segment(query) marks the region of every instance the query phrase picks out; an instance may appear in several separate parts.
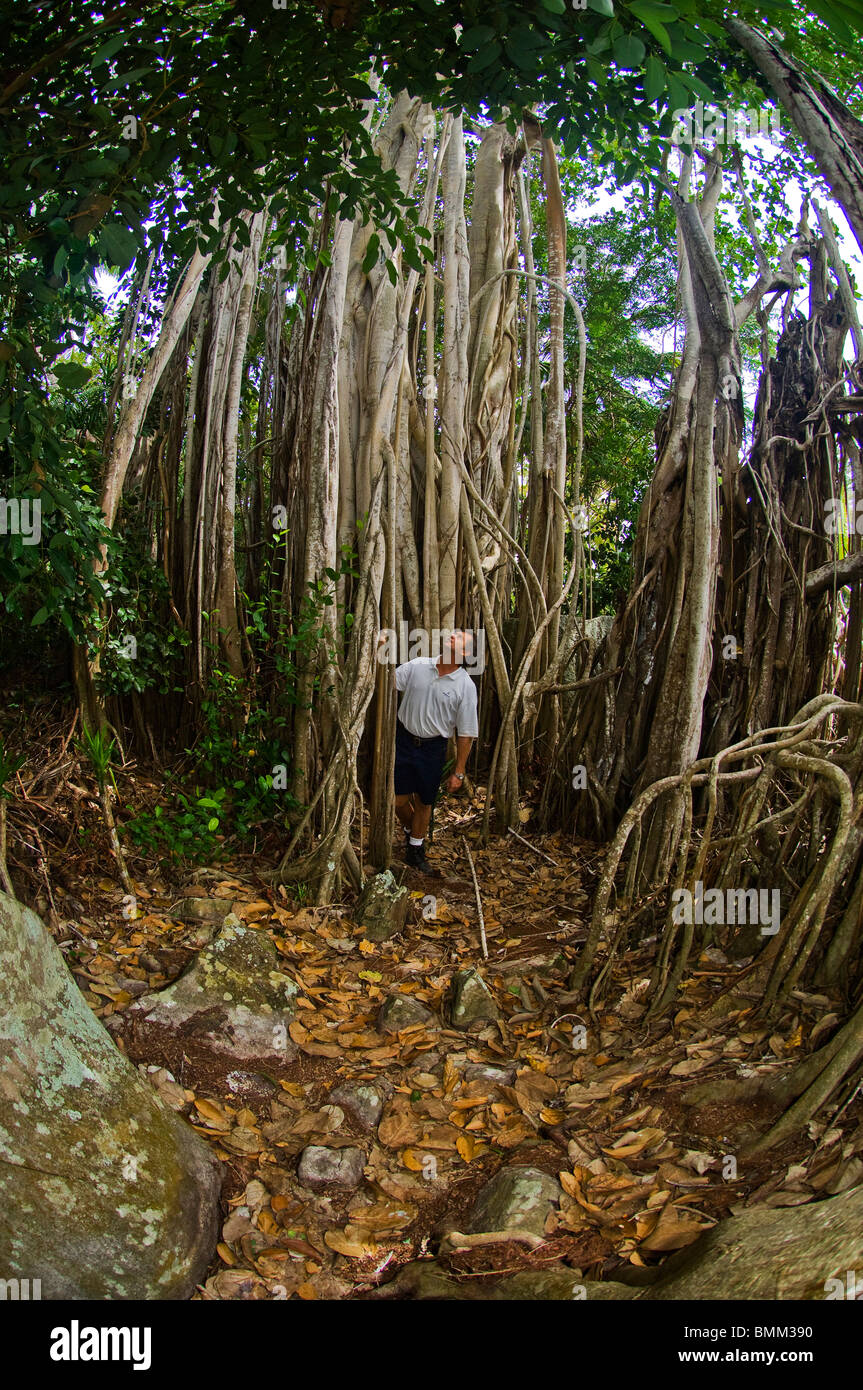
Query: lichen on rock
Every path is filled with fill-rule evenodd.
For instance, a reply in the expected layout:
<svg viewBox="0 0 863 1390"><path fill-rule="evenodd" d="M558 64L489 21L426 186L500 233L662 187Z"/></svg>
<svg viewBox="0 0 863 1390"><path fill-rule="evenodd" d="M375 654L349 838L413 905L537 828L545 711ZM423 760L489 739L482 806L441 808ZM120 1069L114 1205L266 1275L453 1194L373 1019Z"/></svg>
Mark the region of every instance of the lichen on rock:
<svg viewBox="0 0 863 1390"><path fill-rule="evenodd" d="M83 999L54 942L35 913L0 892L0 959L5 995L0 1018L0 1049L4 1058L0 1088L0 1265L5 1277L40 1279L43 1299L181 1299L189 1297L205 1271L217 1239L221 1167L206 1144L186 1122L170 1111L120 1051Z"/></svg>

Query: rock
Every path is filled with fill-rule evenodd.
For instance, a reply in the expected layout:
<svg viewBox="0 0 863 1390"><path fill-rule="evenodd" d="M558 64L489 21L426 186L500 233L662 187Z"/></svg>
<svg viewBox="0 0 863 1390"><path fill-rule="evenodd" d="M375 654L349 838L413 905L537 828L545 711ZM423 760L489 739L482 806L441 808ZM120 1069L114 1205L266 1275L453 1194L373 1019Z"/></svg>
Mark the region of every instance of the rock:
<svg viewBox="0 0 863 1390"><path fill-rule="evenodd" d="M461 1284L443 1269L438 1262L424 1260L406 1264L392 1281L362 1296L363 1300L409 1299L427 1301L445 1300L462 1301L587 1301L611 1298L632 1298L635 1291L617 1283L584 1282L580 1270L560 1264L549 1265L545 1269L524 1271L478 1287L472 1280Z"/></svg>
<svg viewBox="0 0 863 1390"><path fill-rule="evenodd" d="M367 1083L350 1083L340 1086L329 1094L328 1100L342 1109L364 1129L371 1132L379 1122L383 1111L383 1098L376 1087Z"/></svg>
<svg viewBox="0 0 863 1390"><path fill-rule="evenodd" d="M478 971L474 968L458 972L453 978L450 1005L450 1016L453 1027L469 1031L475 1024L498 1020L500 1015L496 1004L487 986Z"/></svg>
<svg viewBox="0 0 863 1390"><path fill-rule="evenodd" d="M502 1068L482 1063L468 1064L464 1069L465 1081L481 1081L496 1085L510 1086L514 1084L516 1073L516 1064Z"/></svg>
<svg viewBox="0 0 863 1390"><path fill-rule="evenodd" d="M115 974L113 978L119 989L122 989L135 998L148 992L149 986L147 981L125 977L119 974Z"/></svg>
<svg viewBox="0 0 863 1390"><path fill-rule="evenodd" d="M189 897L181 900L173 911L173 915L183 920L189 920L206 923L222 924L227 916L232 913L234 904L233 900L223 898L195 897Z"/></svg>
<svg viewBox="0 0 863 1390"><path fill-rule="evenodd" d="M187 1300L204 1276L218 1238L221 1167L206 1144L185 1121L162 1104L150 1084L120 1052L79 991L56 946L37 916L12 898L0 892L0 960L4 996L0 1025L0 1267L3 1278L41 1279L42 1298L56 1300Z"/></svg>
<svg viewBox="0 0 863 1390"><path fill-rule="evenodd" d="M124 1012L124 1026L129 1026L138 1037L143 1030L162 1029L205 1043L209 1051L226 1054L238 1062L258 1059L285 1064L297 1057L297 1049L288 1037L287 1026L293 1017L298 985L278 968L281 960L272 940L266 933L244 926L232 913L210 946L202 950L173 985L140 998Z"/></svg>
<svg viewBox="0 0 863 1390"><path fill-rule="evenodd" d="M545 1235L545 1221L552 1204L560 1200L562 1189L556 1180L540 1170L529 1167L507 1167L500 1170L480 1192L471 1214L467 1228L468 1233L488 1232L515 1229L541 1236Z"/></svg>
<svg viewBox="0 0 863 1390"><path fill-rule="evenodd" d="M848 1271L859 1270L863 1261L863 1186L795 1209L755 1207L723 1221L696 1242L666 1259L656 1282L640 1287L612 1281L584 1283L585 1301L682 1301L701 1300L811 1301L848 1297ZM436 1262L418 1261L404 1266L395 1280L365 1296L371 1298L460 1299L578 1299L577 1272L558 1265L505 1278L479 1289L452 1280ZM488 1204L494 1210L479 1229L512 1227L515 1213L502 1202L502 1196ZM480 1204L504 1175L531 1174L547 1183L552 1180L532 1169L505 1169L480 1193Z"/></svg>
<svg viewBox="0 0 863 1390"><path fill-rule="evenodd" d="M826 1297L825 1281L836 1277L845 1285L847 1271L863 1268L863 1186L842 1194L795 1208L754 1207L725 1220L664 1263L662 1278L648 1289L637 1290L637 1297L653 1300L716 1299L727 1300L820 1300Z"/></svg>
<svg viewBox="0 0 863 1390"><path fill-rule="evenodd" d="M402 931L407 917L410 898L407 887L398 887L390 870L386 870L375 875L366 882L355 907L355 919L367 939L374 941L385 941Z"/></svg>
<svg viewBox="0 0 863 1390"><path fill-rule="evenodd" d="M238 1070L234 1070L226 1075L226 1085L233 1094L241 1097L258 1098L280 1094L279 1086L263 1073Z"/></svg>
<svg viewBox="0 0 863 1390"><path fill-rule="evenodd" d="M348 1191L356 1189L362 1183L366 1159L364 1151L355 1147L333 1149L316 1145L306 1146L300 1156L297 1173L300 1184L320 1192L332 1188Z"/></svg>
<svg viewBox="0 0 863 1390"><path fill-rule="evenodd" d="M387 997L379 1012L377 1023L377 1030L388 1033L394 1033L419 1024L429 1027L437 1026L434 1015L424 1004L408 995L394 994Z"/></svg>

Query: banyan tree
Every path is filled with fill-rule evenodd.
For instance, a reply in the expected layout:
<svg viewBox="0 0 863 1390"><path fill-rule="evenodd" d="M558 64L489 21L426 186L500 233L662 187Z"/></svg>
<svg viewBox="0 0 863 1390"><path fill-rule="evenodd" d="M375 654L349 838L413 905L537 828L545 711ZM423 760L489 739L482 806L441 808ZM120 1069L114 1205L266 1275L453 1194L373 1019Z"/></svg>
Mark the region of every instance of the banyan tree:
<svg viewBox="0 0 863 1390"><path fill-rule="evenodd" d="M470 774L484 790L484 834L518 825L520 797L537 790L541 823L606 845L589 932L571 983L592 1008L605 992L616 953L653 930L660 938L648 994L654 1014L671 1004L688 961L718 936L715 923L676 921L668 906L674 889L778 888L783 904L780 931L751 945L767 1013L792 989L817 979L848 990L849 1020L789 1085L790 1123L799 1124L863 1059L863 1013L857 999L863 943L863 564L859 528L863 332L838 220L843 217L863 249L863 125L834 92L758 29L728 17L723 34L783 116L802 179L797 224L778 242L759 222L746 142L672 144L644 177L643 203L673 231L673 347L633 539L629 588L594 610L595 459L584 421L597 396L571 174L540 99L504 109L433 103L376 69L361 101L361 130L417 235L404 238L366 208L347 214L324 178L306 227L286 225L260 149L262 197L223 221L217 187L195 251L183 265L136 265L119 347L111 419L103 443L101 510L109 529L132 536L163 577L162 607L184 637L172 696L107 693L102 675L112 614L94 598L89 643L78 641L74 671L88 725L128 725L145 754L192 730L214 675L237 694L236 721L253 700L280 720L282 760L256 771L285 792L286 830L277 881L306 883L321 904L389 859L395 695L391 668L375 659L378 630L475 628L485 637L477 760ZM755 273L739 284L716 227L731 216ZM620 155L616 134L598 131L596 147ZM107 545L93 567L111 574Z"/></svg>

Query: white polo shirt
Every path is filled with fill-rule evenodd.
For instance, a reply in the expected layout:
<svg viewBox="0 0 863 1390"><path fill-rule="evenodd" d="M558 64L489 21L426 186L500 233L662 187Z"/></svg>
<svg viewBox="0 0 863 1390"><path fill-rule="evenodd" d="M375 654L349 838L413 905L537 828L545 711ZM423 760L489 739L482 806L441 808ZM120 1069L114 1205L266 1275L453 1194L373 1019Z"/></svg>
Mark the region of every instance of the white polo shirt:
<svg viewBox="0 0 863 1390"><path fill-rule="evenodd" d="M462 666L442 676L438 673L436 657L419 657L396 667L396 689L403 693L397 716L409 731L420 738L447 737L454 735L478 737L477 690L471 678Z"/></svg>

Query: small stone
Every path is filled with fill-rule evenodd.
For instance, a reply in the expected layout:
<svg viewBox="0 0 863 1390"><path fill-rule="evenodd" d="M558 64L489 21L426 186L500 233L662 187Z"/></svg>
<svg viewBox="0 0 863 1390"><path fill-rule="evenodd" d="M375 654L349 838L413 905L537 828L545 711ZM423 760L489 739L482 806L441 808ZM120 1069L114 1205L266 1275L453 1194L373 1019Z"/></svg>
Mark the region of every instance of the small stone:
<svg viewBox="0 0 863 1390"><path fill-rule="evenodd" d="M377 1027L380 1032L394 1033L421 1023L427 1026L436 1026L436 1022L431 1011L419 1001L407 995L393 994L386 999L378 1015Z"/></svg>
<svg viewBox="0 0 863 1390"><path fill-rule="evenodd" d="M118 987L134 997L147 993L149 989L149 985L148 981L125 977L119 974L115 974L113 978Z"/></svg>
<svg viewBox="0 0 863 1390"><path fill-rule="evenodd" d="M487 986L477 970L473 968L458 972L453 978L450 1008L452 1027L469 1031L474 1025L497 1020L500 1016L497 1006Z"/></svg>
<svg viewBox="0 0 863 1390"><path fill-rule="evenodd" d="M202 949L210 944L218 928L219 923L203 923L191 930L186 939L186 944L196 949Z"/></svg>
<svg viewBox="0 0 863 1390"><path fill-rule="evenodd" d="M305 1148L301 1154L298 1166L298 1179L305 1186L321 1192L332 1188L349 1191L355 1190L362 1181L366 1158L365 1153L359 1148L349 1147L334 1149L313 1145Z"/></svg>
<svg viewBox="0 0 863 1390"><path fill-rule="evenodd" d="M540 1170L529 1167L508 1167L500 1170L480 1192L472 1212L467 1229L469 1233L488 1232L515 1229L541 1236L545 1234L545 1221L553 1203L559 1202L562 1192L559 1182Z"/></svg>
<svg viewBox="0 0 863 1390"><path fill-rule="evenodd" d="M222 898L212 898L191 897L182 899L173 914L183 920L189 920L222 924L227 916L231 913L234 905L233 900Z"/></svg>
<svg viewBox="0 0 863 1390"><path fill-rule="evenodd" d="M279 1093L279 1086L263 1073L235 1070L227 1074L226 1083L230 1091L237 1096L250 1097L259 1097L263 1095L274 1095Z"/></svg>
<svg viewBox="0 0 863 1390"><path fill-rule="evenodd" d="M408 889L404 886L398 887L390 870L385 870L369 879L362 890L355 909L355 919L368 941L386 941L403 930L407 916L410 899Z"/></svg>
<svg viewBox="0 0 863 1390"><path fill-rule="evenodd" d="M495 1085L510 1086L514 1084L516 1073L516 1065L502 1068L482 1063L474 1063L466 1066L464 1070L465 1081L480 1081Z"/></svg>
<svg viewBox="0 0 863 1390"><path fill-rule="evenodd" d="M364 1129L370 1132L379 1123L383 1109L383 1099L376 1087L366 1083L342 1085L329 1094L328 1100L339 1107Z"/></svg>

